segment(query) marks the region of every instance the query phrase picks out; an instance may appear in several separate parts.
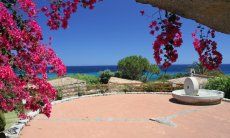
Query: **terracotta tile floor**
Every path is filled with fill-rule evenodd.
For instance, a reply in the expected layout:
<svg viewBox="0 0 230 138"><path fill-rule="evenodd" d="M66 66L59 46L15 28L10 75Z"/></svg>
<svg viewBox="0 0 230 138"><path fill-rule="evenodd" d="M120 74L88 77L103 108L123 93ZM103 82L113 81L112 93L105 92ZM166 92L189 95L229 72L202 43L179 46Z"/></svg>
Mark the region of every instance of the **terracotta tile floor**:
<svg viewBox="0 0 230 138"><path fill-rule="evenodd" d="M138 94L136 95L116 95L97 97L79 99L53 106L52 115L49 119L42 115L39 115L26 126L22 131L20 137L25 138L147 138L162 137L183 138L188 137L199 138L226 138L230 138L230 103L224 102L218 105L210 106L199 106L183 105L171 102L171 95L162 95ZM157 122L148 120L151 118L163 118L175 125L171 126Z"/></svg>

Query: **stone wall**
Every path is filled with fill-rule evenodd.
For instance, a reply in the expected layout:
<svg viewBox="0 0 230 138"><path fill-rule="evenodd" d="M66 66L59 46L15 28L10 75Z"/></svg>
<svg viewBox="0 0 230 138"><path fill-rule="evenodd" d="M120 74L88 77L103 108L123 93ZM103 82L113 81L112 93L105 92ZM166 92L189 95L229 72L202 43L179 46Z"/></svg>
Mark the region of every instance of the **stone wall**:
<svg viewBox="0 0 230 138"><path fill-rule="evenodd" d="M73 96L78 95L78 94L86 91L86 82L84 81L79 80L72 78L68 77L64 77L62 78L61 78L49 81L49 83L57 89L57 91L61 92L63 95L63 97L69 97Z"/></svg>

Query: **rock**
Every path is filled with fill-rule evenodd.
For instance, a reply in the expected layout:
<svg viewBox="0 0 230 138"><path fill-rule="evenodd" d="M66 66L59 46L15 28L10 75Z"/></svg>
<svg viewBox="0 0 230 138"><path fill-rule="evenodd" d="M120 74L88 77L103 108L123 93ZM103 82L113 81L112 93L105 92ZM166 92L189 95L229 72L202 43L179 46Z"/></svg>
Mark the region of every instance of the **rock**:
<svg viewBox="0 0 230 138"><path fill-rule="evenodd" d="M203 24L216 30L223 33L230 34L230 13L229 15L230 7L230 1L228 0L136 0L137 2L145 4L150 4L159 8L163 9L181 16L185 18L192 19L199 23Z"/></svg>
<svg viewBox="0 0 230 138"><path fill-rule="evenodd" d="M108 83L109 85L109 92L130 92L141 91L140 89L142 88L140 87L143 83L144 82L133 80L124 79L113 77L111 77Z"/></svg>
<svg viewBox="0 0 230 138"><path fill-rule="evenodd" d="M111 77L108 83L109 84L120 84L127 85L125 84L129 85L128 84L136 85L140 85L144 82L133 80L123 79L115 77Z"/></svg>
<svg viewBox="0 0 230 138"><path fill-rule="evenodd" d="M68 77L62 77L64 78L60 78L48 81L51 85L55 87L59 87L66 86L74 84L86 84L86 82L81 80L76 79Z"/></svg>

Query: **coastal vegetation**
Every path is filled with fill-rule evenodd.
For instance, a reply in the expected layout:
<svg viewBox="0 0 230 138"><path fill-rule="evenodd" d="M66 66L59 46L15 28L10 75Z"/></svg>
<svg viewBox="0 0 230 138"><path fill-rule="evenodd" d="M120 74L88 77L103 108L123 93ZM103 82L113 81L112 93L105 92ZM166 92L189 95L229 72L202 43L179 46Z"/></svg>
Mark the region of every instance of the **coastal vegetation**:
<svg viewBox="0 0 230 138"><path fill-rule="evenodd" d="M109 70L105 70L100 72L98 77L93 75L81 74L72 74L67 76L85 81L87 85L86 91L90 91L94 93L95 90L100 93L109 92L111 88L107 85L110 77L115 77L128 79L133 80L141 80L144 84L137 86L131 84L129 85L125 84L115 87L121 92L129 92L133 91L146 92L162 92L160 91L169 92L177 89L181 89L184 87L180 85L172 86L173 85L167 81L173 79L185 77L189 77L191 75L188 73L183 73L169 74L162 71L160 69L157 65L150 64L150 63L146 58L139 56L131 56L123 59L118 62L118 69L115 73ZM228 83L221 85L224 82L216 83L219 79L215 78L220 76L225 77L220 70L221 69L211 71L207 70L202 64L198 62L194 62L188 69L193 67L196 73L205 76L213 78L208 80L207 89L213 89L222 90L226 93L228 93L227 87L229 89ZM63 95L58 90L62 88L56 88L58 93L57 94L57 100L62 99ZM87 94L87 92L79 92L78 94L79 96ZM157 75L154 80L149 78L153 75ZM225 81L226 79L227 78L221 79ZM213 85L214 82L216 85Z"/></svg>
<svg viewBox="0 0 230 138"><path fill-rule="evenodd" d="M139 56L130 56L123 59L118 62L118 69L115 73L109 70L105 70L100 72L98 77L93 75L81 74L75 74L67 75L70 77L85 81L87 85L87 91L92 91L97 90L97 92L103 93L108 92L110 88L107 84L110 78L111 77L115 77L128 79L133 80L140 80L144 83L143 84L139 86L129 85L125 84L121 86L117 86L118 90L122 92L140 91L151 92L157 92L162 91L169 92L177 89L181 89L184 88L180 85L172 86L172 84L168 82L168 80L173 79L185 77L189 77L191 75L188 73L184 73L168 74L160 70L160 68L156 65L150 64L150 63L146 58ZM216 82L213 81L219 76L224 76L220 70L221 69L211 71L206 69L202 64L198 62L194 62L188 69L189 71L189 68L194 68L196 74L205 75L208 77L214 77L214 79L209 79L209 83L207 87L209 89L215 89L222 90L228 88L228 86L222 85L225 88L220 88L214 85L211 84ZM62 97L62 93L59 93L59 89L62 89L60 88L56 88L58 93L57 92L57 99L61 99ZM154 80L150 79L152 75L157 75ZM86 94L85 92L79 92L79 96ZM226 89L225 92L227 92Z"/></svg>

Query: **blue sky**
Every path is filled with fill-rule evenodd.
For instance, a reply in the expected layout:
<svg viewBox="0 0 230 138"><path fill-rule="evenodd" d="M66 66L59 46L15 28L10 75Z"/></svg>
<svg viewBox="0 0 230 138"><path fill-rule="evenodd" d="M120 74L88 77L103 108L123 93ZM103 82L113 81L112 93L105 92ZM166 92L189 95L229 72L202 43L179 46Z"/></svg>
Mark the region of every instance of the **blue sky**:
<svg viewBox="0 0 230 138"><path fill-rule="evenodd" d="M106 0L96 5L95 10L90 10L79 8L78 12L74 14L70 20L69 27L67 30L50 31L46 25L46 19L39 20L43 28L44 38L53 37L53 42L52 44L53 48L66 65L70 65L74 66L81 65L116 65L119 60L127 56L134 55L140 55L149 59L153 63L155 63L152 54L153 53L152 46L152 42L154 41L154 37L149 34L149 29L148 27L150 20L140 15L139 11L143 9L148 13L154 13L157 9L150 6L137 3L133 0ZM194 61L198 61L198 57L193 47L191 34L197 25L193 20L183 19L182 20L183 25L182 30L184 43L179 50L179 58L176 64L190 64ZM230 63L230 48L229 50L230 42L230 36L222 33L217 33L216 40L218 43L218 49L223 55L223 63Z"/></svg>

